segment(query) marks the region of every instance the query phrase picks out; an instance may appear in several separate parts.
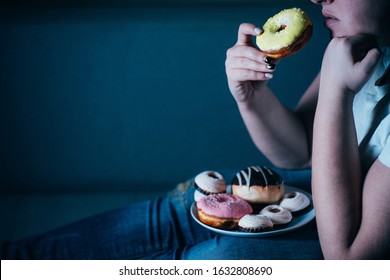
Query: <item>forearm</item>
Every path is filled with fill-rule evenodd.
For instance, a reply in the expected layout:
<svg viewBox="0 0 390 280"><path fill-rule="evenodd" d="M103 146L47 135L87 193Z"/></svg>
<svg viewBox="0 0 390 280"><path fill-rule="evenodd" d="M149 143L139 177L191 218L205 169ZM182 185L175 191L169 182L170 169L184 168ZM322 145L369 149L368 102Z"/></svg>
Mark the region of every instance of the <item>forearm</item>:
<svg viewBox="0 0 390 280"><path fill-rule="evenodd" d="M357 140L352 110L353 94L349 93L335 94L320 91L314 125L312 170L313 174L313 195L320 240L325 258L350 258L350 249L360 225L361 213L361 174Z"/></svg>
<svg viewBox="0 0 390 280"><path fill-rule="evenodd" d="M239 110L250 135L256 146L274 165L283 168L300 168L308 166L310 159L310 150L305 128L303 124L296 114L284 106L276 97L268 87L264 87L260 92L255 93L251 101L244 103L238 103Z"/></svg>

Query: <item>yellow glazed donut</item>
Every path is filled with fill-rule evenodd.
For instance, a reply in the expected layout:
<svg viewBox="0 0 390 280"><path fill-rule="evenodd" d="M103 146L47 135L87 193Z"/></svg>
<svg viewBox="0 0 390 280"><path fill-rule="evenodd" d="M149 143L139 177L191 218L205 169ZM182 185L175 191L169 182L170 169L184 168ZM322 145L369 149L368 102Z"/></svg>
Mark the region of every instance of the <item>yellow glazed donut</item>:
<svg viewBox="0 0 390 280"><path fill-rule="evenodd" d="M264 32L256 37L256 43L260 50L268 56L277 59L291 55L301 50L311 37L313 28L311 21L305 12L298 8L292 8L290 9L285 9L267 20L263 27Z"/></svg>

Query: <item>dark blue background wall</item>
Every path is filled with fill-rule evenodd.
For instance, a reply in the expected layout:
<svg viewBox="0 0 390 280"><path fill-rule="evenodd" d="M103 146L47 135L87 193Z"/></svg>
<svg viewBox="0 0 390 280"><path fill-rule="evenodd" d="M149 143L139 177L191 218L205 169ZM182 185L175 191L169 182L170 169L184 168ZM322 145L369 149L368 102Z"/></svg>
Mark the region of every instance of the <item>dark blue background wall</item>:
<svg viewBox="0 0 390 280"><path fill-rule="evenodd" d="M89 190L93 191L122 190L150 192L165 189L206 169L242 168L254 164L268 164L252 143L240 118L236 105L227 88L224 65L226 50L235 43L238 25L242 22L250 22L260 25L270 16L282 9L298 6L306 10L313 20L315 27L313 39L301 53L280 62L271 85L285 104L293 108L304 90L319 70L321 58L327 39L319 9L309 1L267 1L254 4L250 1L214 1L210 4L192 2L188 5L155 3L133 5L124 1L111 4L98 1L87 4L45 4L0 6L0 187L2 193L16 193Z"/></svg>
<svg viewBox="0 0 390 280"><path fill-rule="evenodd" d="M225 51L235 42L237 25L244 21L260 24L270 15L281 8L277 5L264 7L256 6L147 7L116 6L48 7L3 10L1 29L1 72L0 127L3 135L1 139L1 187L23 188L55 186L66 187L95 187L106 184L121 186L134 183L168 183L182 179L204 168L231 168L264 161L250 141L226 85L224 69ZM288 105L293 107L309 80L317 73L324 40L318 39L321 32L316 21L315 37L302 53L281 63L272 85ZM316 14L311 5L303 7L316 19Z"/></svg>

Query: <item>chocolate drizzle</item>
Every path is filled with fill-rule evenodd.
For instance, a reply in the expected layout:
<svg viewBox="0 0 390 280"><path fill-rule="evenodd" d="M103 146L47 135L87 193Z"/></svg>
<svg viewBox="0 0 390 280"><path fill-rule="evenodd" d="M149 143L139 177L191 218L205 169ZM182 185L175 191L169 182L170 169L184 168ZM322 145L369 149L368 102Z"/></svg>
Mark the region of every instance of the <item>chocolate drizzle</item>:
<svg viewBox="0 0 390 280"><path fill-rule="evenodd" d="M279 185L283 183L283 179L278 173L268 167L252 166L238 172L232 181L232 185L241 185L249 187L254 185L258 186Z"/></svg>
<svg viewBox="0 0 390 280"><path fill-rule="evenodd" d="M200 188L198 184L194 182L194 186L196 190L197 190L201 193L205 195L209 195L214 193L212 193L207 191L202 189L203 188Z"/></svg>

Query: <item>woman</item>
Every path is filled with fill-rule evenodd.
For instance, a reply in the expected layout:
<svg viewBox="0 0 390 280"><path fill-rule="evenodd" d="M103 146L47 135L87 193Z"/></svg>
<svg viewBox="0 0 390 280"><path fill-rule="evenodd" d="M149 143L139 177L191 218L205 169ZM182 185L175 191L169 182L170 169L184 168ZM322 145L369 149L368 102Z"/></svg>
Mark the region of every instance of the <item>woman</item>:
<svg viewBox="0 0 390 280"><path fill-rule="evenodd" d="M291 169L311 166L313 174L312 187L321 247L325 258L380 258L390 254L390 226L388 222L390 218L390 121L388 96L378 107L378 101L388 93L390 53L390 38L389 21L390 3L386 0L369 1L365 0L330 0L326 1L312 0L314 3L322 5L322 12L325 18L326 27L330 30L332 39L324 55L321 72L302 97L295 112L289 111L277 100L267 85L275 68L275 62L271 62L265 55L251 46L251 36L259 34L261 30L250 24L241 24L237 44L227 52L226 68L230 89L237 102L239 109L253 140L257 146L276 166ZM378 123L374 123L375 117Z"/></svg>
<svg viewBox="0 0 390 280"><path fill-rule="evenodd" d="M252 37L259 34L261 30L251 24L241 24L238 34L238 42L227 52L226 69L230 91L237 102L240 112L253 140L257 146L279 170L287 183L310 186L310 167L313 171L313 192L316 211L319 237L314 222L289 234L263 239L241 238L217 235L195 223L190 215L189 209L193 200L193 180L181 184L165 197L139 203L78 222L53 231L24 240L3 244L2 259L28 258L49 259L122 259L126 258L185 259L258 259L385 258L389 257L390 245L390 191L390 119L388 103L378 102L388 92L389 76L384 74L390 63L388 17L390 5L388 0L330 0L313 2L322 5L327 26L332 34L332 39L325 53L321 72L303 95L295 112L290 111L281 104L267 85L275 69L277 61L272 61L251 45ZM378 103L385 110L378 110ZM366 112L371 112L366 121ZM228 178L233 174L222 174Z"/></svg>

